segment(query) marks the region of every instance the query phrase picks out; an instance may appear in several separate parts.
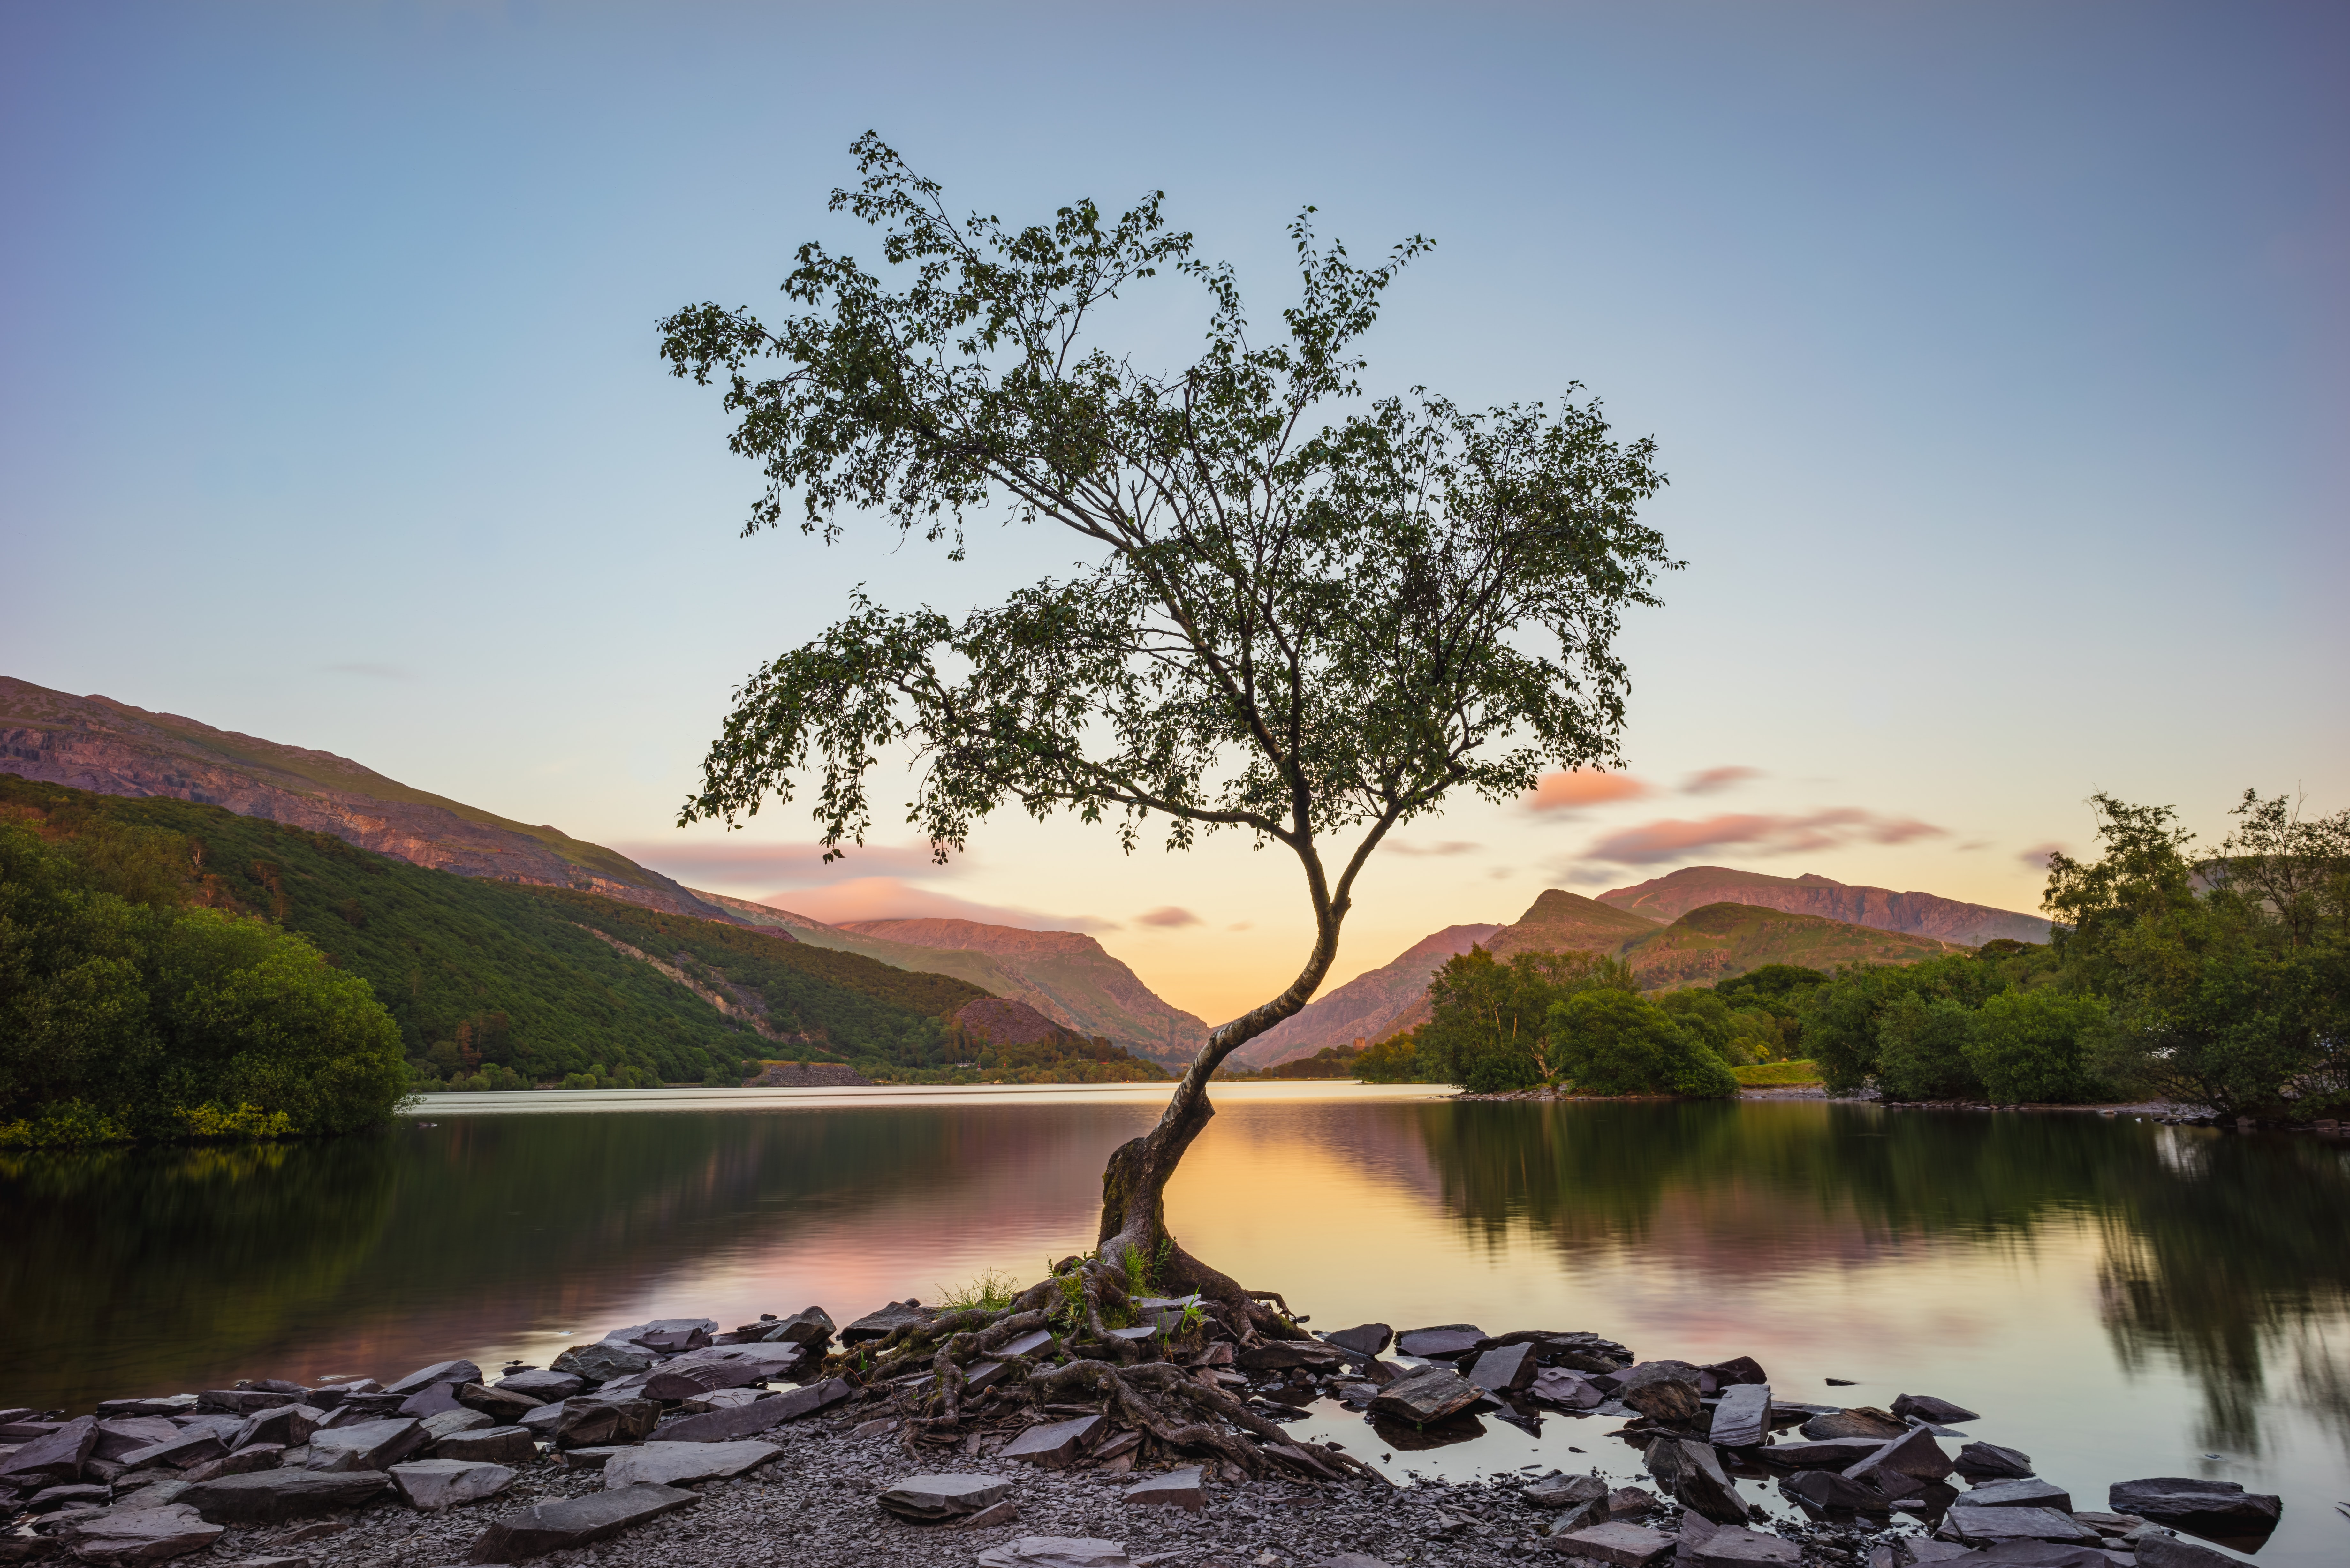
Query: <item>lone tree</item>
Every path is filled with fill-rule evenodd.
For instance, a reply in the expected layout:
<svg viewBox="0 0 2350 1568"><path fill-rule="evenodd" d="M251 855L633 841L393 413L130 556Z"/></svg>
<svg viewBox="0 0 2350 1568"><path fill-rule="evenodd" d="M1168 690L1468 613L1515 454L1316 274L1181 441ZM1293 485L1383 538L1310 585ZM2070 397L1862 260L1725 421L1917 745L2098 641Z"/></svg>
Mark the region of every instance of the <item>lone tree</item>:
<svg viewBox="0 0 2350 1568"><path fill-rule="evenodd" d="M1268 341L1253 341L1232 268L1195 258L1191 236L1165 230L1158 192L1111 222L1084 200L1028 228L951 214L941 191L869 132L854 145L862 183L830 199L881 232L882 273L808 243L782 288L799 312L769 327L745 309L698 305L663 321L663 354L677 376L723 383L734 451L763 464L766 483L743 533L779 525L795 504L803 531L834 540L852 518L875 517L963 555L965 517L986 506L1067 531L1077 549L1070 570L969 613L888 608L857 590L847 618L747 680L680 821L738 821L813 783L828 858L872 825L868 779L884 748L904 745L919 760L910 813L942 861L997 807L1112 819L1128 849L1161 819L1170 849L1222 827L1278 843L1296 857L1315 934L1297 978L1276 997L1211 1031L1152 1130L1110 1157L1094 1278L1105 1289L1132 1276L1212 1295L1245 1333L1298 1337L1286 1315L1181 1250L1167 1233L1162 1193L1210 1116L1209 1077L1240 1045L1305 1007L1331 967L1357 876L1383 838L1462 790L1503 801L1531 788L1543 769L1616 762L1628 680L1613 645L1625 605L1651 605L1664 545L1634 514L1662 484L1652 441L1614 442L1596 403L1466 410L1429 391L1365 400L1357 347L1396 272L1430 243L1412 237L1371 268L1315 241L1308 207L1292 225L1303 290ZM1153 374L1094 338L1107 302L1167 270L1206 291L1205 348L1188 368Z"/></svg>

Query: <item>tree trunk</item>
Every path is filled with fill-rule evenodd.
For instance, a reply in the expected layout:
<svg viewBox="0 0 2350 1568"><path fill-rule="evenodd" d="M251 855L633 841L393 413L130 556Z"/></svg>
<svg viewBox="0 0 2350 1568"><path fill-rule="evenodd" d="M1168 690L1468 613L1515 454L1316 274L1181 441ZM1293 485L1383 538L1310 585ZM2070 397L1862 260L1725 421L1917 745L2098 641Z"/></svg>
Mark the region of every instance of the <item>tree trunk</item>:
<svg viewBox="0 0 2350 1568"><path fill-rule="evenodd" d="M1319 936L1305 970L1281 996L1214 1030L1184 1074L1154 1130L1113 1150L1106 1168L1097 1253L1104 1267L1128 1278L1128 1255L1139 1255L1141 1273L1167 1293L1199 1293L1222 1305L1235 1332L1250 1329L1267 1338L1300 1338L1305 1333L1289 1321L1278 1293L1250 1290L1185 1251L1166 1229L1164 1193L1185 1151L1215 1114L1206 1091L1211 1074L1240 1046L1301 1010L1314 994L1335 957L1339 916L1332 915L1321 920ZM1266 1300L1279 1304L1282 1312L1263 1305Z"/></svg>

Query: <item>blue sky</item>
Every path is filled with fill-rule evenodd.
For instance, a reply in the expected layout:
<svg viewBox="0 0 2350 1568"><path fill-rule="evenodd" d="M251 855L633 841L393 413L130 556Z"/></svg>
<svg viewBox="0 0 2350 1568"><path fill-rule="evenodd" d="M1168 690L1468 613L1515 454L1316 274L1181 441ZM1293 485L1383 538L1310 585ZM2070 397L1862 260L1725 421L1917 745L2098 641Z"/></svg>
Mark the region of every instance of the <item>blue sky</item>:
<svg viewBox="0 0 2350 1568"><path fill-rule="evenodd" d="M1305 940L1293 874L1238 842L1123 861L1102 834L1005 819L943 875L899 838L824 874L801 818L769 815L734 838L669 826L737 680L837 617L849 587L959 607L1069 564L1060 540L983 524L966 565L883 539L737 538L754 475L726 452L716 399L661 374L653 322L702 298L764 308L801 239L873 248L823 209L855 134L875 128L965 204L1020 220L1088 193L1113 206L1153 188L1269 317L1288 294L1284 220L1305 202L1360 254L1419 232L1440 243L1391 292L1371 379L1490 404L1588 385L1626 433L1654 433L1674 483L1648 513L1689 566L1627 636L1636 684L1626 759L1645 791L1563 809L1464 805L1382 865L1364 891L1338 975L1379 963L1438 924L1510 919L1545 885L1597 890L1696 862L1820 874L2032 909L2037 846L2085 846L2090 791L2175 803L2209 832L2245 785L2350 805L2350 530L2344 503L2350 410L2350 12L2326 5L908 6L89 5L0 9L0 534L8 565L0 671L352 756L409 783L624 847L699 883L839 916L968 909L1092 929L1175 1002L1222 1017L1284 981ZM1127 314L1137 355L1176 364L1194 343L1199 299L1171 282ZM1684 786L1721 767L1752 771L1706 794Z"/></svg>

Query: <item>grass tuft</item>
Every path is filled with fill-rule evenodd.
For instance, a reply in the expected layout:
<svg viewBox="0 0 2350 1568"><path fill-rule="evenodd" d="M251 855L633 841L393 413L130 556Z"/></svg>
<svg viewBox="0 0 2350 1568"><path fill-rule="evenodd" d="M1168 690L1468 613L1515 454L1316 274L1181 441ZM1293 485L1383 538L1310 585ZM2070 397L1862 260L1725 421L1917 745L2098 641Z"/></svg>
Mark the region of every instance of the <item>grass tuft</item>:
<svg viewBox="0 0 2350 1568"><path fill-rule="evenodd" d="M1008 1308L1020 1288L1019 1281L1008 1272L990 1270L983 1272L973 1279L953 1287L937 1286L938 1302L941 1309L951 1311L972 1310L1001 1311Z"/></svg>
<svg viewBox="0 0 2350 1568"><path fill-rule="evenodd" d="M1823 1081L1815 1064L1811 1059L1758 1064L1752 1065L1733 1067L1731 1071L1740 1084L1746 1086L1788 1086L1815 1084Z"/></svg>

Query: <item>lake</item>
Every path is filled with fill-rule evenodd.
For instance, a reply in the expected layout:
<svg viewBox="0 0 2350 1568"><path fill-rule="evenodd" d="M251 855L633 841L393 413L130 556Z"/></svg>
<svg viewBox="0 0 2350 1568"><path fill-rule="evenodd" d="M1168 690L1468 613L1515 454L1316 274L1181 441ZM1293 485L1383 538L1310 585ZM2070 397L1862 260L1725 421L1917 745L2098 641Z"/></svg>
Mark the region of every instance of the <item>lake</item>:
<svg viewBox="0 0 2350 1568"><path fill-rule="evenodd" d="M2148 1475L2212 1476L2285 1496L2283 1525L2255 1560L2297 1565L2350 1562L2350 1153L2338 1139L2210 1132L2096 1116L1898 1112L1831 1102L1458 1104L1417 1086L1231 1085L1170 1192L1170 1223L1191 1251L1332 1328L1366 1321L1596 1330L1649 1356L1760 1359L1782 1398L1886 1406L1900 1392L1932 1393L1984 1413L1970 1434L2023 1449L2084 1508L2102 1508L2107 1482ZM394 1376L447 1355L546 1363L563 1344L658 1315L712 1316L723 1325L821 1303L838 1320L1000 1269L1025 1282L1093 1241L1103 1157L1154 1118L1164 1085L969 1090L686 1091L435 1096L386 1137L311 1146L0 1157L1 1404L84 1408L99 1397L217 1386L241 1376ZM1548 1418L1538 1436L1489 1418L1478 1441L1409 1454L1384 1449L1357 1415L1324 1406L1300 1432L1336 1438L1391 1473L1479 1473L1541 1464L1636 1477L1638 1459L1597 1419Z"/></svg>

